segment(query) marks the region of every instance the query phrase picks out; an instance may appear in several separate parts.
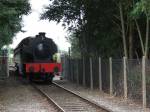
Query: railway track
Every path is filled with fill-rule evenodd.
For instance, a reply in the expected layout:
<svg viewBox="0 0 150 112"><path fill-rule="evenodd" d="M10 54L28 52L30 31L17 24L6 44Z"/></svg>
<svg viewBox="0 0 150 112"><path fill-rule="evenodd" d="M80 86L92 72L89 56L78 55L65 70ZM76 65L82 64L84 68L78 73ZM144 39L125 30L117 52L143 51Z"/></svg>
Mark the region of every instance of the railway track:
<svg viewBox="0 0 150 112"><path fill-rule="evenodd" d="M48 94L40 89L39 87L34 84L31 85L43 96L46 97L46 98L49 102L51 105L51 106L55 111L56 112L65 112L52 98L50 98Z"/></svg>
<svg viewBox="0 0 150 112"><path fill-rule="evenodd" d="M87 99L80 96L75 93L74 93L71 91L66 89L55 83L51 84L53 85L34 85L35 88L43 95L49 100L53 102L53 105L54 103L56 107L57 106L60 110L58 111L65 112L111 112L111 111L103 107L101 107L95 103L90 101L90 100Z"/></svg>

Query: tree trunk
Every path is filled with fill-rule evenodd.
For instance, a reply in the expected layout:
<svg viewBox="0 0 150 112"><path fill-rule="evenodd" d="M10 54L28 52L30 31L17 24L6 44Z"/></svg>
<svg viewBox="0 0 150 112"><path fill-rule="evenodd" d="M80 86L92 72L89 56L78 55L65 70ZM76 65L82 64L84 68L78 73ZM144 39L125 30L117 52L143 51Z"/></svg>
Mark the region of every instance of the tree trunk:
<svg viewBox="0 0 150 112"><path fill-rule="evenodd" d="M119 6L120 12L121 23L122 31L123 44L124 52L124 56L127 57L128 57L126 44L126 40L125 29L124 20L123 13L122 4L120 2Z"/></svg>
<svg viewBox="0 0 150 112"><path fill-rule="evenodd" d="M149 34L149 18L147 16L146 29L146 34L145 47L145 56L147 59L148 50L148 46Z"/></svg>
<svg viewBox="0 0 150 112"><path fill-rule="evenodd" d="M135 20L136 25L139 37L141 45L141 47L143 55L145 54L145 51L143 41L141 32L138 24L137 20Z"/></svg>
<svg viewBox="0 0 150 112"><path fill-rule="evenodd" d="M88 51L87 50L86 35L85 33L86 33L84 30L83 35L83 56L85 57L86 56Z"/></svg>
<svg viewBox="0 0 150 112"><path fill-rule="evenodd" d="M128 23L130 24L129 27L129 58L132 59L133 57L133 23L132 22Z"/></svg>

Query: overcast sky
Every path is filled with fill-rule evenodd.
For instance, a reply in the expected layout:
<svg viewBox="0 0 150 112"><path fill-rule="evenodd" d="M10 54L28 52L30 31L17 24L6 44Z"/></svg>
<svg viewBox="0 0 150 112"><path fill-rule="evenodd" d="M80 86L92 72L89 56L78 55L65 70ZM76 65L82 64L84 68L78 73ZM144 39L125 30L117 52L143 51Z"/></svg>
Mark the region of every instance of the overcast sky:
<svg viewBox="0 0 150 112"><path fill-rule="evenodd" d="M66 50L67 52L69 45L70 47L70 45L65 38L65 35L67 35L66 31L63 28L60 24L56 24L55 22L50 22L47 20L41 20L39 19L40 15L40 13L42 13L44 9L42 8L45 6L49 4L49 0L30 0L31 5L32 9L31 15L30 13L28 16L23 16L23 21L24 27L22 29L26 31L25 33L19 32L16 36L13 41L12 47L15 48L22 39L28 36L33 36L37 34L39 33L37 32L46 32L46 36L52 38L58 46L60 50Z"/></svg>

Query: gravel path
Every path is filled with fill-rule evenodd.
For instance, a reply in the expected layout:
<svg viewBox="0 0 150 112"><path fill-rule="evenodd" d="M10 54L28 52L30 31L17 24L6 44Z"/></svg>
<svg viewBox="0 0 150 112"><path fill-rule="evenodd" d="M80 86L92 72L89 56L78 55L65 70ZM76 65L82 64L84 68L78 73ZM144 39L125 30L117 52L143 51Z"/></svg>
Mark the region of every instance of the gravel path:
<svg viewBox="0 0 150 112"><path fill-rule="evenodd" d="M55 107L52 106L54 105L49 104L49 103L46 98L44 98L27 82L23 81L18 81L18 78L11 76L9 79L5 80L0 80L0 112L56 112Z"/></svg>
<svg viewBox="0 0 150 112"><path fill-rule="evenodd" d="M99 91L100 90L95 90L91 91L89 88L85 88L80 86L77 86L77 85L67 81L62 80L64 81L54 81L58 84L73 91L74 92L82 96L86 97L102 106L103 106L113 111L114 112L144 112L141 105L140 104L136 104L131 101L128 100L126 101L120 98L114 97L109 96L109 95ZM147 109L146 112L150 112L150 109Z"/></svg>

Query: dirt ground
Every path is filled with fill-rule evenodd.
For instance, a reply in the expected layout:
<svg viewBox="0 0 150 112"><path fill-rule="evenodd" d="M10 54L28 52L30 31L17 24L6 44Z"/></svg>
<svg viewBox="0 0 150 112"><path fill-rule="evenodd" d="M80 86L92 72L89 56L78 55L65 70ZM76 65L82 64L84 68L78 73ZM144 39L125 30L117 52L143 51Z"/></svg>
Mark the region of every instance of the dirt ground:
<svg viewBox="0 0 150 112"><path fill-rule="evenodd" d="M25 81L20 78L17 77L11 74L9 78L4 80L0 80L0 112L56 112L52 105L50 105L46 98L44 98L30 85L28 81Z"/></svg>

